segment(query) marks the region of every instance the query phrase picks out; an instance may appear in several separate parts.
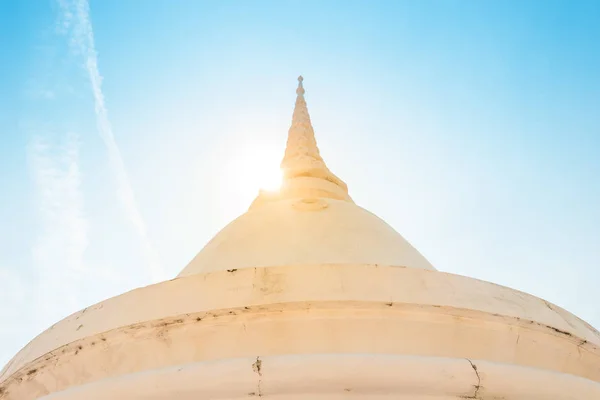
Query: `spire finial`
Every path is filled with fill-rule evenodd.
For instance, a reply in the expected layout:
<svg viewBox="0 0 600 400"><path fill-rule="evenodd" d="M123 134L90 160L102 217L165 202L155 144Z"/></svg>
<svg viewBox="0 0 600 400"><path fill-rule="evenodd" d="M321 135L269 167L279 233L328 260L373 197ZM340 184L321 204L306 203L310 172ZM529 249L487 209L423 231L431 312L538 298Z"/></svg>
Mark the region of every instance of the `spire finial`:
<svg viewBox="0 0 600 400"><path fill-rule="evenodd" d="M304 95L305 91L303 87L303 83L302 83L304 78L300 75L298 78L298 87L296 91L297 94L300 95Z"/></svg>

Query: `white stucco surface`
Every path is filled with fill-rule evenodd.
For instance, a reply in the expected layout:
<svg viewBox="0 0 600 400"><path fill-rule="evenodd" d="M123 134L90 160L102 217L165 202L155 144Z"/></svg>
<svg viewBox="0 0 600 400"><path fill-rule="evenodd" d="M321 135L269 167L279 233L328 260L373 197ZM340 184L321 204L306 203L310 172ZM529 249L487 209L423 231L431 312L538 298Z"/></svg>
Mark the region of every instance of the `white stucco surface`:
<svg viewBox="0 0 600 400"><path fill-rule="evenodd" d="M96 384L91 384L46 396L44 400L106 399L121 398L133 399L172 398L183 400L203 398L210 399L246 399L254 397L265 397L281 400L320 399L324 400L351 399L395 399L418 400L481 399L545 400L591 399L600 398L600 383L569 375L477 360L406 356L386 356L363 354L318 355L311 355L244 358L222 361L198 363L122 378L116 378ZM260 360L260 371L255 367Z"/></svg>
<svg viewBox="0 0 600 400"><path fill-rule="evenodd" d="M429 270L384 266L346 265L306 265L300 266L243 269L192 275L133 291L93 306L62 321L33 341L18 355L1 377L9 399L31 399L97 382L109 384L111 379L193 364L220 360L291 355L329 354L333 358L338 354L370 354L374 357L405 356L479 360L579 377L588 381L600 382L600 337L597 331L570 313L533 296L479 280Z"/></svg>
<svg viewBox="0 0 600 400"><path fill-rule="evenodd" d="M318 199L293 199L269 203L257 208L252 209L229 224L207 244L179 275L186 276L191 274L221 270L288 265L327 264L345 264L349 263L393 265L434 270L433 266L395 230L375 215L350 202L324 198Z"/></svg>

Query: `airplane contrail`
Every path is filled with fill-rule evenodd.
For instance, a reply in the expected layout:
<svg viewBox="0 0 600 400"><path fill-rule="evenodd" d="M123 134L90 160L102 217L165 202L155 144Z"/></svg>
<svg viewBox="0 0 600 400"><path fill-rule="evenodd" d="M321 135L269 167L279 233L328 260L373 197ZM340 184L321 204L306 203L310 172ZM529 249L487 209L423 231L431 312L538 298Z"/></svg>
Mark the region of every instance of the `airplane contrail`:
<svg viewBox="0 0 600 400"><path fill-rule="evenodd" d="M165 275L160 263L158 255L154 249L148 236L146 225L137 205L134 193L128 177L121 153L115 139L108 115L102 90L102 78L99 71L97 53L95 47L93 31L89 11L89 4L87 0L77 0L71 3L64 0L59 0L59 4L63 11L63 27L70 27L71 45L82 54L92 89L94 99L96 120L99 133L108 153L109 162L116 178L118 196L126 214L139 236L146 261L148 265L151 278L155 282L165 279Z"/></svg>

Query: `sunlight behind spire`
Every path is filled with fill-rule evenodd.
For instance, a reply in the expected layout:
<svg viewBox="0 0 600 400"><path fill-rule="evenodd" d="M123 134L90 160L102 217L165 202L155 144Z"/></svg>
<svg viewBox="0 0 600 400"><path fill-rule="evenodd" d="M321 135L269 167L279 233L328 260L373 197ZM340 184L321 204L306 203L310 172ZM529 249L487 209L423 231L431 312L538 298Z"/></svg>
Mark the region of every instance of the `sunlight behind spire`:
<svg viewBox="0 0 600 400"><path fill-rule="evenodd" d="M282 182L282 172L279 165L282 150L279 146L266 142L258 142L250 144L248 143L242 148L238 148L236 152L230 156L228 162L229 176L235 177L230 182L231 190L245 196L254 197L260 190L273 191L278 191Z"/></svg>

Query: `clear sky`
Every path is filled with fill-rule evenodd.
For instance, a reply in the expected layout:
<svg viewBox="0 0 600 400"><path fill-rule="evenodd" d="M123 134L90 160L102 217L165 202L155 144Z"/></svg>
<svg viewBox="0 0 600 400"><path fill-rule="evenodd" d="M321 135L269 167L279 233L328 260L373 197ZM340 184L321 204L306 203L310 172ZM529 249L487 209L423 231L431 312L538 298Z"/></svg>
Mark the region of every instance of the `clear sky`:
<svg viewBox="0 0 600 400"><path fill-rule="evenodd" d="M347 182L353 200L386 220L429 259L439 270L483 279L541 296L600 327L600 1L425 1L223 1L96 0L87 7L85 0L2 0L0 8L0 364L4 364L20 347L60 318L102 299L176 275L220 228L246 210L261 185L269 185L282 157L295 98L296 76L303 74L306 96L321 151L331 170Z"/></svg>

